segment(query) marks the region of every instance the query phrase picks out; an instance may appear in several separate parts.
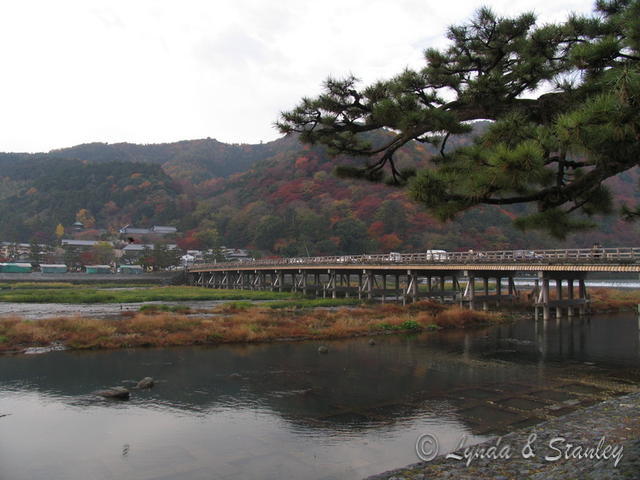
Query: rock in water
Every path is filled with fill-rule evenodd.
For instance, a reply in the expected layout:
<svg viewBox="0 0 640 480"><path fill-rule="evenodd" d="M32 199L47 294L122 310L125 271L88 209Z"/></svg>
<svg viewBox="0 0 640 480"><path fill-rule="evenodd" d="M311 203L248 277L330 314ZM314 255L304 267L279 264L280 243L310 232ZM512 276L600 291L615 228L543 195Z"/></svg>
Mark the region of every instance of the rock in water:
<svg viewBox="0 0 640 480"><path fill-rule="evenodd" d="M153 378L149 377L145 377L137 383L136 387L139 389L147 389L152 388L155 384Z"/></svg>
<svg viewBox="0 0 640 480"><path fill-rule="evenodd" d="M377 345L376 344L375 340L371 339L370 339L368 343L371 346Z"/></svg>
<svg viewBox="0 0 640 480"><path fill-rule="evenodd" d="M320 346L318 349L318 353L326 354L329 351L327 347L325 346Z"/></svg>
<svg viewBox="0 0 640 480"><path fill-rule="evenodd" d="M129 390L123 387L114 387L114 388L98 391L94 393L105 398L110 398L117 399L126 400L130 398L130 394Z"/></svg>

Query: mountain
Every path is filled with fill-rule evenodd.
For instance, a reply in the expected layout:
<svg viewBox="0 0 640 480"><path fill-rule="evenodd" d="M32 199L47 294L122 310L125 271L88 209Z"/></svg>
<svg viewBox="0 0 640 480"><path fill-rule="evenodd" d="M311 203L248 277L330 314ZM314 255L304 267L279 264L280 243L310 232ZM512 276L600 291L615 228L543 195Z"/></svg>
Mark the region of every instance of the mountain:
<svg viewBox="0 0 640 480"><path fill-rule="evenodd" d="M258 145L230 145L209 139L150 145L92 143L38 154L0 154L0 239L25 241L34 237L52 238L54 225L72 223L78 210L84 208L94 216L99 226L113 229L127 223L143 226L162 223L178 226L185 236L183 245L196 246L201 243L197 234L203 230L216 229L223 244L240 248L247 247L266 254L293 255L425 250L430 248L457 249L550 248L587 247L597 241L604 245L637 245L638 227L611 217L599 219L599 229L559 242L541 233L516 231L511 224L512 219L526 207L480 207L463 214L454 222L441 224L408 199L403 190L381 184L339 178L332 174L337 164L358 164L362 159L344 158L332 159L323 147L302 145L295 136L286 136L272 142ZM637 171L631 171L610 180L613 192L620 202L633 203L640 201ZM406 166L428 166L434 150L416 142L400 151L400 164ZM449 147L468 144L472 137L468 135L449 139ZM486 124L477 124L476 131L486 128Z"/></svg>
<svg viewBox="0 0 640 480"><path fill-rule="evenodd" d="M596 242L606 245L637 245L637 226L623 222L616 217L598 218L599 228L593 231L572 236L562 243L540 232L522 232L513 228L512 221L518 214L531 207L519 206L504 208L486 206L476 208L460 216L456 221L443 224L432 218L406 196L403 190L381 184L337 178L333 173L335 165L359 161L347 158L331 159L324 148L301 145L290 140L276 156L257 162L245 172L198 186L198 199L195 211L183 227L197 229L201 224L215 225L228 245L239 245L287 256L369 252L412 251L439 248L450 250L463 249L496 249L589 247ZM618 199L632 203L640 201L637 188L639 174L631 171L609 181ZM422 144L414 143L400 152L400 164L428 166L432 152ZM450 145L469 143L469 137L452 138Z"/></svg>
<svg viewBox="0 0 640 480"><path fill-rule="evenodd" d="M75 221L76 213L84 208L94 216L98 226L114 230L123 225L134 221L154 224L172 222L181 215L179 199L181 194L181 187L163 171L160 166L127 162L90 163L85 161L65 159L52 159L33 156L21 159L9 168L3 168L0 180L0 239L7 241L22 241L26 239L51 240L57 224L69 225Z"/></svg>
<svg viewBox="0 0 640 480"><path fill-rule="evenodd" d="M45 159L74 159L94 163L127 162L146 163L159 165L174 178L197 183L215 177L223 177L235 173L244 171L255 162L273 155L278 151L277 141L259 145L239 144L226 144L210 138L196 140L182 141L170 143L142 145L127 143L108 144L104 143L89 143L66 148L53 150L47 153L27 154L0 153L0 168L5 167L9 168L22 160Z"/></svg>

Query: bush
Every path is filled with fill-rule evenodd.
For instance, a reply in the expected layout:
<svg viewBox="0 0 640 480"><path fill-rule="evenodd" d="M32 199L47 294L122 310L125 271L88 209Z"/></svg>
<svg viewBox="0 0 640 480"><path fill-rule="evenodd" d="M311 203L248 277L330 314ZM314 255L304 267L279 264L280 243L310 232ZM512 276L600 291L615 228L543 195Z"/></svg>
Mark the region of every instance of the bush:
<svg viewBox="0 0 640 480"><path fill-rule="evenodd" d="M413 320L406 320L399 326L401 330L409 330L420 331L422 330L422 326L420 324Z"/></svg>

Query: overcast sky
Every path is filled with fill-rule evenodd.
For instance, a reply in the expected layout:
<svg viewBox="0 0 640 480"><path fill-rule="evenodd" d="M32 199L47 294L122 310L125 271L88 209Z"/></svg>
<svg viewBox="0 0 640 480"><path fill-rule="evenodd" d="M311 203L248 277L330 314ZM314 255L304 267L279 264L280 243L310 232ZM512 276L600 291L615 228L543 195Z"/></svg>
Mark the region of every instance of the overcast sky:
<svg viewBox="0 0 640 480"><path fill-rule="evenodd" d="M367 83L392 76L406 67L422 67L422 52L426 47L446 45L444 36L447 25L462 22L484 3L503 16L532 10L545 22L564 20L569 12L589 12L593 3L587 0L465 0L461 1L399 0L116 0L25 0L1 2L0 9L0 46L2 70L0 93L0 151L41 151L94 141L152 143L210 137L226 142L257 143L279 137L272 125L280 111L294 107L301 97L317 95L326 76L343 76L352 73Z"/></svg>

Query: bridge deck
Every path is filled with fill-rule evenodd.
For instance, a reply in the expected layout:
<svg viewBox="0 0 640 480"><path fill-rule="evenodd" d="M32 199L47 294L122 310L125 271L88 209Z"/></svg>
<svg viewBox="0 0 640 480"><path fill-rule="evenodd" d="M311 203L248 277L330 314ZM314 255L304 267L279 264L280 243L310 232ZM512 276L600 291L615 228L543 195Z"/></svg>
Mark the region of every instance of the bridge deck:
<svg viewBox="0 0 640 480"><path fill-rule="evenodd" d="M405 270L440 271L518 272L640 272L640 248L631 247L617 248L606 248L594 247L589 249L527 250L448 252L441 250L431 250L421 253L399 253L287 258L196 265L189 268L190 272L252 271L295 270L301 269L317 271L333 269L354 272L364 269L380 271L400 271Z"/></svg>
<svg viewBox="0 0 640 480"><path fill-rule="evenodd" d="M308 264L304 263L290 264L255 264L251 262L242 263L199 265L189 268L189 272L197 273L206 272L239 271L270 271L277 270L296 271L302 269L310 271L320 271L324 272L328 270L351 271L355 273L364 269L380 271L401 271L412 270L440 272L447 271L500 272L613 272L640 272L640 264L611 264L603 263L585 264L567 263L547 264L533 263L489 264L485 263L453 264L444 263L424 264L413 263L409 264L400 263L382 264Z"/></svg>

